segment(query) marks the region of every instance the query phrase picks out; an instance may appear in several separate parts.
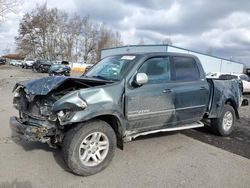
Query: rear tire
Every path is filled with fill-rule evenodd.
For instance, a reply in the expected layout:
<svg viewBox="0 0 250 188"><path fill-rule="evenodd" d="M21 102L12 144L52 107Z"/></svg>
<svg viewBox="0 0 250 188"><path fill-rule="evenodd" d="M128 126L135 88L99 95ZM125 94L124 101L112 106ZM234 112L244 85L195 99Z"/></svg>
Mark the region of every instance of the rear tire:
<svg viewBox="0 0 250 188"><path fill-rule="evenodd" d="M214 133L221 136L229 136L231 134L235 127L235 124L236 116L234 108L231 106L226 104L224 107L223 111L221 115L221 117L217 118L211 119L211 128Z"/></svg>
<svg viewBox="0 0 250 188"><path fill-rule="evenodd" d="M95 174L101 171L106 168L113 158L116 146L116 136L114 131L110 125L105 122L100 120L88 122L85 124L80 124L74 128L68 131L63 141L62 151L64 160L70 169L76 174L83 176L87 176Z"/></svg>
<svg viewBox="0 0 250 188"><path fill-rule="evenodd" d="M32 67L32 71L35 72L37 72L37 69L34 67Z"/></svg>

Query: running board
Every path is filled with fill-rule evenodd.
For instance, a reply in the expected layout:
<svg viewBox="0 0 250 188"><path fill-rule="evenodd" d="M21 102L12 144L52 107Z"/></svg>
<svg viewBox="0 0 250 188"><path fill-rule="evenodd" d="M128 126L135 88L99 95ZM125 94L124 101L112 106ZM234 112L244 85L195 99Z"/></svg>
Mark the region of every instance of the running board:
<svg viewBox="0 0 250 188"><path fill-rule="evenodd" d="M156 133L161 132L177 131L180 130L189 129L201 127L204 127L204 124L201 122L199 121L194 123L188 124L182 125L182 126L167 128L155 130L138 133L136 133L130 132L130 134L128 130L128 134L130 135L124 137L124 142L128 142L133 140L131 139L134 139L140 136Z"/></svg>

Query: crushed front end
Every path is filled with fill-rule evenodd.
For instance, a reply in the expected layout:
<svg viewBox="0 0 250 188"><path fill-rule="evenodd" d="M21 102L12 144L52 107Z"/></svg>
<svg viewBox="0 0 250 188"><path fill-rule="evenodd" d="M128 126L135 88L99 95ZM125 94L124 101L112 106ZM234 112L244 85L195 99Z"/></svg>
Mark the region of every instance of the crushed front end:
<svg viewBox="0 0 250 188"><path fill-rule="evenodd" d="M17 109L19 113L18 117L11 117L10 122L11 129L20 135L25 139L29 141L38 141L43 143L47 143L52 146L54 144L60 141L60 129L58 129L59 125L57 118L57 115L52 112L52 106L59 97L54 95L45 96L41 96L37 95L37 96L27 92L25 88L19 86L15 91L15 95L13 101L13 106Z"/></svg>
<svg viewBox="0 0 250 188"><path fill-rule="evenodd" d="M107 83L106 81L59 76L57 77L46 77L34 80L24 81L26 82L17 83L13 90L14 94L13 105L18 111L19 115L16 117L10 117L10 123L11 129L16 133L29 141L38 141L44 143L48 143L51 147L61 143L65 132L68 128L67 126L77 123L82 120L83 115L81 112L86 108L87 104L79 93L81 89L103 85Z"/></svg>

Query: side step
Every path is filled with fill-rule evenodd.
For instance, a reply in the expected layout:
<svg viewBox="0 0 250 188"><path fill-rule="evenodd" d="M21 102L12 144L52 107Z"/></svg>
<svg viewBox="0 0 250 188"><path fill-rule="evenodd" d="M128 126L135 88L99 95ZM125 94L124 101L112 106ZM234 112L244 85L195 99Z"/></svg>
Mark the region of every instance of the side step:
<svg viewBox="0 0 250 188"><path fill-rule="evenodd" d="M128 131L127 134L129 136L125 136L123 140L125 141L123 142L127 142L131 141L136 138L140 136L156 133L161 132L177 131L180 130L189 129L201 127L204 127L204 124L202 122L198 121L198 122L191 123L189 124L185 124L180 126L168 128L161 129L149 131L137 133L134 133L131 131L132 132Z"/></svg>

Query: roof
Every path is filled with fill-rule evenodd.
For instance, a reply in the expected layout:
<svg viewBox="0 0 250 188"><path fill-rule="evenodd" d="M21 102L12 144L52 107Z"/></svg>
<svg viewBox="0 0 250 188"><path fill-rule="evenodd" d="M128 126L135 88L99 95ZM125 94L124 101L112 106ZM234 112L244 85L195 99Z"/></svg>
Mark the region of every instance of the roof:
<svg viewBox="0 0 250 188"><path fill-rule="evenodd" d="M127 53L115 54L111 56L117 56L121 55L126 56L137 55L152 56L167 56L165 55L174 56L182 56L189 57L198 58L195 55L191 54L182 53L176 52L130 52L132 53Z"/></svg>
<svg viewBox="0 0 250 188"><path fill-rule="evenodd" d="M173 45L162 44L158 45L132 45L122 46L110 48L101 49L105 51L106 50L108 50L120 48L138 47L152 47L156 46L157 48L157 46L168 47L168 46L179 49L184 50L195 53L211 57L220 59L236 63L240 64L244 64L242 63L241 62L232 60L217 56L211 55L204 53L188 49L180 47L175 46Z"/></svg>

